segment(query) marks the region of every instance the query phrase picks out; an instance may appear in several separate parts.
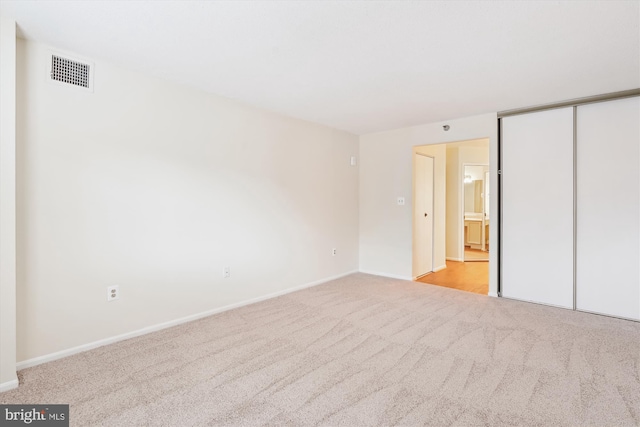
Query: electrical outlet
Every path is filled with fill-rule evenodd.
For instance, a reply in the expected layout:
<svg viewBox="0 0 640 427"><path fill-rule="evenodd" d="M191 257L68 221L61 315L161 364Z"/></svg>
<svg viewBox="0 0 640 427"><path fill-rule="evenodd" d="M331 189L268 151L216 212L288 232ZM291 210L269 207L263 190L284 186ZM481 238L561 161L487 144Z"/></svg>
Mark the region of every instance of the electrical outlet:
<svg viewBox="0 0 640 427"><path fill-rule="evenodd" d="M107 301L109 302L120 298L119 286L111 286L107 288Z"/></svg>
<svg viewBox="0 0 640 427"><path fill-rule="evenodd" d="M336 256L337 254L337 250L338 249L334 248L332 250L332 256Z"/></svg>
<svg viewBox="0 0 640 427"><path fill-rule="evenodd" d="M351 166L355 166L357 165L357 161L356 156L351 156L350 159L350 164Z"/></svg>
<svg viewBox="0 0 640 427"><path fill-rule="evenodd" d="M397 205L403 206L404 204L405 206L405 198L403 197L398 197L397 200Z"/></svg>
<svg viewBox="0 0 640 427"><path fill-rule="evenodd" d="M223 278L230 278L230 266L229 268L228 266L223 268Z"/></svg>

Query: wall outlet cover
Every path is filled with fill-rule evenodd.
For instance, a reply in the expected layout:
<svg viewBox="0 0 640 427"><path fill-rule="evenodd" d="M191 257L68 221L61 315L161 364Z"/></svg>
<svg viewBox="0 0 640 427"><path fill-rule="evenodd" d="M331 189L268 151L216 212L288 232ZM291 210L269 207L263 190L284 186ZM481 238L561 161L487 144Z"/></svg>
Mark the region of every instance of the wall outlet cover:
<svg viewBox="0 0 640 427"><path fill-rule="evenodd" d="M116 300L120 298L120 295L119 286L109 286L107 289L107 300L108 302Z"/></svg>

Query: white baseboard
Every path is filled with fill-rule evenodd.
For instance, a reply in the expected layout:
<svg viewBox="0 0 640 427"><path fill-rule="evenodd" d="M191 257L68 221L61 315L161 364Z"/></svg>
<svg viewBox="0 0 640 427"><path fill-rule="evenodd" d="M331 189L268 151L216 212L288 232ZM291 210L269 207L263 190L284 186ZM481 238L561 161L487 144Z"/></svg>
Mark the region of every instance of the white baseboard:
<svg viewBox="0 0 640 427"><path fill-rule="evenodd" d="M385 273L372 271L360 270L361 273L367 274L384 277L403 280L413 281L413 278L408 276L393 275Z"/></svg>
<svg viewBox="0 0 640 427"><path fill-rule="evenodd" d="M445 269L447 268L446 264L441 266L440 266L433 269L433 271L434 273Z"/></svg>
<svg viewBox="0 0 640 427"><path fill-rule="evenodd" d="M455 257L446 257L446 260L450 261L463 262L464 262L464 259Z"/></svg>
<svg viewBox="0 0 640 427"><path fill-rule="evenodd" d="M18 388L19 384L18 378L13 380L2 383L0 383L0 393L3 392Z"/></svg>
<svg viewBox="0 0 640 427"><path fill-rule="evenodd" d="M497 292L490 292L489 291L488 296L494 297L498 297L498 296Z"/></svg>
<svg viewBox="0 0 640 427"><path fill-rule="evenodd" d="M325 278L319 280L247 300L188 316L154 325L123 334L85 344L53 353L19 362L16 365L16 369L19 370L49 362L110 344L168 328L199 319L230 310L259 302L318 285L350 275L359 272L356 270Z"/></svg>

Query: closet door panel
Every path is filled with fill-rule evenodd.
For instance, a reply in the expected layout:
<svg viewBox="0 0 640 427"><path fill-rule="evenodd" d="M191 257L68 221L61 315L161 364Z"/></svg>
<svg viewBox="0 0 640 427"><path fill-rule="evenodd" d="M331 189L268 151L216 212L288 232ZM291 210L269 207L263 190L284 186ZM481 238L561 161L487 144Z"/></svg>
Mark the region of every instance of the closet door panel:
<svg viewBox="0 0 640 427"><path fill-rule="evenodd" d="M573 108L569 107L502 118L501 158L502 180L501 284L502 296L522 300L569 308L573 308Z"/></svg>
<svg viewBox="0 0 640 427"><path fill-rule="evenodd" d="M577 111L577 224L576 293L577 309L627 318L640 319L640 98L636 97L580 106Z"/></svg>

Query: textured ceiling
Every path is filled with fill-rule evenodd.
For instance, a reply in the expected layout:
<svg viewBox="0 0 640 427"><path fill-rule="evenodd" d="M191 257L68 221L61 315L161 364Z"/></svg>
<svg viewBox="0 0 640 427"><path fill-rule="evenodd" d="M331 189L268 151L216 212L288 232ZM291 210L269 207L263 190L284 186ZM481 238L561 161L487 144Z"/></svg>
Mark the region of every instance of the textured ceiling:
<svg viewBox="0 0 640 427"><path fill-rule="evenodd" d="M94 59L105 60L274 111L360 134L640 87L640 1L395 1L391 2L337 1L229 1L1 1L0 12L16 19L22 36Z"/></svg>

